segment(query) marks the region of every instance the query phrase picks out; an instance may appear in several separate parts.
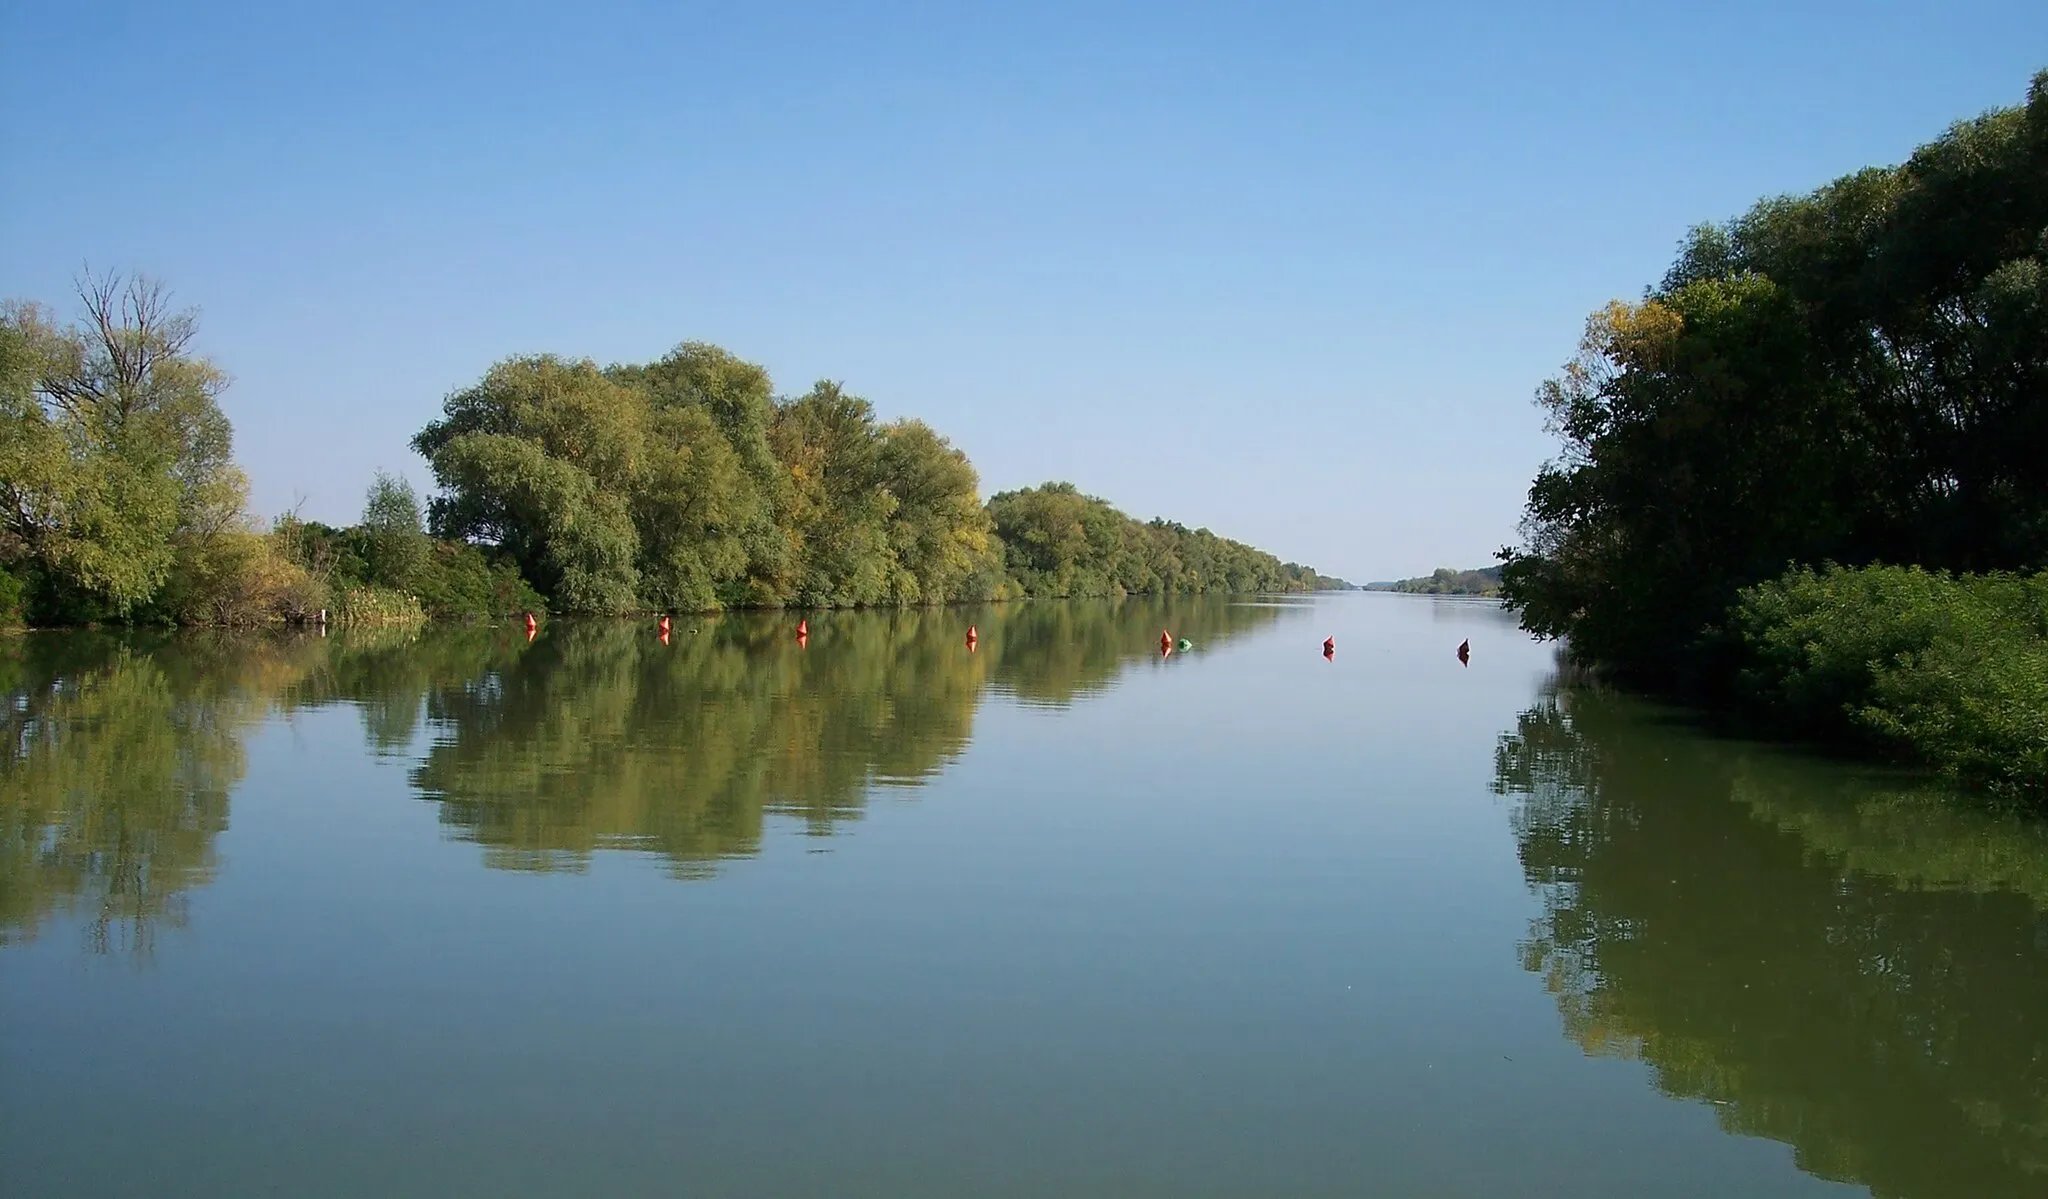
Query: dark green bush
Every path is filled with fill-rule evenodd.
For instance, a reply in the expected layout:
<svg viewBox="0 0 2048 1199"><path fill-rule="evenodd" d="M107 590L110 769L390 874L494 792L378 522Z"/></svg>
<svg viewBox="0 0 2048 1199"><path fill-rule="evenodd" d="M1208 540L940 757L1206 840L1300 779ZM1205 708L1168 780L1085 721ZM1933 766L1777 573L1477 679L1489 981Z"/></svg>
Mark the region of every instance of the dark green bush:
<svg viewBox="0 0 2048 1199"><path fill-rule="evenodd" d="M20 623L22 614L21 610L25 589L23 582L4 569L0 567L0 626L11 626Z"/></svg>
<svg viewBox="0 0 2048 1199"><path fill-rule="evenodd" d="M507 561L492 562L478 546L443 541L432 543L431 551L412 575L412 590L430 616L439 619L484 619L544 609L544 600L520 575L516 567Z"/></svg>
<svg viewBox="0 0 2048 1199"><path fill-rule="evenodd" d="M2048 574L2025 576L2001 573L1956 576L1915 567L1803 568L1744 591L1730 618L1744 651L1739 692L1756 713L1794 732L1869 740L1968 785L2048 798Z"/></svg>

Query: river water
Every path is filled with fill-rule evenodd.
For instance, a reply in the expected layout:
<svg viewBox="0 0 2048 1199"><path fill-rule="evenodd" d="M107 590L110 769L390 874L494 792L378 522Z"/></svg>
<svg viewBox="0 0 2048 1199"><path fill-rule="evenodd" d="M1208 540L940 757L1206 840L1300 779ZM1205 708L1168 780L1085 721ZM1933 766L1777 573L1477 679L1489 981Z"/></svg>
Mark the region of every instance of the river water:
<svg viewBox="0 0 2048 1199"><path fill-rule="evenodd" d="M2048 832L2040 821L1957 803L1896 776L1705 735L1668 710L1559 682L1554 657L1489 603L1348 593L1311 599L1066 602L955 610L814 615L802 645L785 617L684 618L665 643L646 624L592 623L313 638L37 634L0 640L0 1194L30 1196L434 1195L955 1196L1889 1196L1930 1199L2048 1196ZM1194 644L1162 659L1161 629Z"/></svg>

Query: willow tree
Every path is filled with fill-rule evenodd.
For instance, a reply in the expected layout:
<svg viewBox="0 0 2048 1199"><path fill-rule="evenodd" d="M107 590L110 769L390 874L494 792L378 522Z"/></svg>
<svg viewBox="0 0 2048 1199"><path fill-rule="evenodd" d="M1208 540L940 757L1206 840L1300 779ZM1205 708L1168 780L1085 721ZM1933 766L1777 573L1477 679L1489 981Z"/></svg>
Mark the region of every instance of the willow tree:
<svg viewBox="0 0 2048 1199"><path fill-rule="evenodd" d="M1161 570L1171 567L1182 591L1307 586L1315 574L1213 534L1158 522L1148 527L1063 484L981 501L978 476L964 453L921 421L880 422L871 403L828 380L793 398L775 398L767 372L714 346L687 342L653 364L606 367L547 356L509 360L445 401L443 414L414 439L444 492L429 508L438 535L501 547L557 609L590 612L793 604L836 607L951 603L1022 595L1109 595L1166 589ZM1060 542L1068 523L1083 531L1078 548ZM1017 565L1022 582L1005 577L1006 560Z"/></svg>
<svg viewBox="0 0 2048 1199"><path fill-rule="evenodd" d="M205 554L216 538L241 531L247 482L231 460L231 429L216 400L228 383L225 373L190 349L198 328L195 312L172 309L168 289L145 276L86 275L78 282L79 320L63 325L42 305L16 302L0 309L0 559L34 575L43 606L73 617L126 616L154 598L180 562Z"/></svg>
<svg viewBox="0 0 2048 1199"><path fill-rule="evenodd" d="M856 605L885 603L898 596L898 564L890 546L889 525L901 502L888 488L880 473L881 438L870 402L844 392L837 383L819 382L808 394L780 405L772 434L775 451L790 473L792 492L788 521L801 566L794 598L802 604Z"/></svg>
<svg viewBox="0 0 2048 1199"><path fill-rule="evenodd" d="M979 496L979 477L964 453L920 420L902 420L883 427L875 460L875 471L897 503L886 528L898 565L897 597L905 602L995 599L1002 585L1002 561L992 522Z"/></svg>
<svg viewBox="0 0 2048 1199"><path fill-rule="evenodd" d="M529 580L561 610L614 613L632 608L637 600L639 540L627 498L643 452L646 405L642 394L605 376L588 360L569 362L550 355L508 360L493 367L477 385L447 397L442 418L427 425L413 440L446 494L430 502L430 519L437 536L490 543L506 550Z"/></svg>
<svg viewBox="0 0 2048 1199"><path fill-rule="evenodd" d="M704 598L727 604L772 603L786 599L795 581L796 562L786 514L793 496L786 470L770 444L778 407L767 370L708 343L685 342L652 364L611 366L608 376L640 391L653 415L655 454L639 520L650 557L645 565L655 594L669 596L672 606L700 606Z"/></svg>

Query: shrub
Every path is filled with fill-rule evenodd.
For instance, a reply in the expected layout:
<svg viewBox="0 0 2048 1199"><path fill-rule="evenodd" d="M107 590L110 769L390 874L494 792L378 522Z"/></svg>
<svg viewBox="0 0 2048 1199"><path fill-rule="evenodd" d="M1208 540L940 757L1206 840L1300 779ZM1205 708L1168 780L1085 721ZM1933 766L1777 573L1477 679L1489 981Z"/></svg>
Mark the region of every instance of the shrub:
<svg viewBox="0 0 2048 1199"><path fill-rule="evenodd" d="M208 536L179 541L171 573L160 592L140 614L146 620L188 625L247 626L308 619L326 603L326 586L285 555L277 538L232 525Z"/></svg>
<svg viewBox="0 0 2048 1199"><path fill-rule="evenodd" d="M416 624L424 622L428 617L419 600L411 595L388 588L364 585L342 587L336 591L331 616L333 623L342 625Z"/></svg>
<svg viewBox="0 0 2048 1199"><path fill-rule="evenodd" d="M0 568L0 627L10 627L21 623L25 587L21 580L4 568Z"/></svg>
<svg viewBox="0 0 2048 1199"><path fill-rule="evenodd" d="M438 619L485 619L544 608L544 601L509 561L492 562L479 547L461 542L435 541L415 572L413 589L428 615Z"/></svg>
<svg viewBox="0 0 2048 1199"><path fill-rule="evenodd" d="M1732 630L1742 645L1741 695L1754 712L1793 731L1870 740L1969 785L2038 797L2048 796L2048 574L2025 577L2002 573L1954 576L1921 568L1799 569L1743 592L1731 615Z"/></svg>

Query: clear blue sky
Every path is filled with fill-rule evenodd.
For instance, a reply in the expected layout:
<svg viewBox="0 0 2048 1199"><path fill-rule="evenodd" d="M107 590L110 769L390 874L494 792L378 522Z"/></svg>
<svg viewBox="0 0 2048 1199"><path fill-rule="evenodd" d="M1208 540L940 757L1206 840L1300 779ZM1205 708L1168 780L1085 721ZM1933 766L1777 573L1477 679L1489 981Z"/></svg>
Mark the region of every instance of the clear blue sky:
<svg viewBox="0 0 2048 1199"><path fill-rule="evenodd" d="M405 443L445 396L506 355L547 350L607 362L651 359L682 339L711 340L768 367L785 393L837 378L889 415L922 416L971 454L988 492L1063 477L1141 517L1166 514L1360 581L1484 563L1512 530L1532 470L1551 450L1529 396L1571 352L1587 311L1658 278L1686 227L1869 164L1896 162L1955 119L2021 100L2030 73L2048 64L2048 3L1332 4L164 5L14 0L0 16L0 295L63 302L80 264L152 272L203 313L202 347L237 379L225 400L258 510L352 520L375 467L430 480Z"/></svg>

